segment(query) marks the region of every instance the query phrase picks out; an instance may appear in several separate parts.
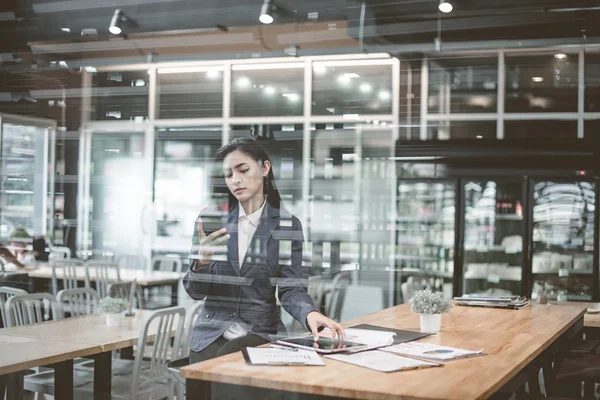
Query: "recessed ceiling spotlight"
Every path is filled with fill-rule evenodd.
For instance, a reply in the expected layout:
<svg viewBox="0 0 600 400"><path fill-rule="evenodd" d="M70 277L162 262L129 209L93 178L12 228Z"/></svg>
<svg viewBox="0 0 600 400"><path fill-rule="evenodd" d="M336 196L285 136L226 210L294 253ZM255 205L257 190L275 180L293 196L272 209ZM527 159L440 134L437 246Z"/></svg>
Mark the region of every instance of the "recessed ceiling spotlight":
<svg viewBox="0 0 600 400"><path fill-rule="evenodd" d="M69 32L71 31L70 28L66 27L65 28L61 28L61 31L65 32Z"/></svg>
<svg viewBox="0 0 600 400"><path fill-rule="evenodd" d="M273 23L274 19L273 15L274 13L274 7L273 0L264 0L264 2L261 8L259 19L260 22L264 24L269 24Z"/></svg>
<svg viewBox="0 0 600 400"><path fill-rule="evenodd" d="M360 91L363 93L367 93L371 92L372 88L370 84L364 83L360 85Z"/></svg>
<svg viewBox="0 0 600 400"><path fill-rule="evenodd" d="M441 12L445 13L449 13L452 12L453 8L453 6L449 1L441 0L440 1L438 8Z"/></svg>
<svg viewBox="0 0 600 400"><path fill-rule="evenodd" d="M567 55L563 53L559 53L554 55L554 57L557 59L563 59L567 58Z"/></svg>
<svg viewBox="0 0 600 400"><path fill-rule="evenodd" d="M220 71L218 70L210 70L206 72L206 77L210 79L218 79L220 76Z"/></svg>
<svg viewBox="0 0 600 400"><path fill-rule="evenodd" d="M237 86L241 88L246 88L250 86L251 82L247 77L240 77L236 82Z"/></svg>
<svg viewBox="0 0 600 400"><path fill-rule="evenodd" d="M267 86L263 88L265 94L269 95L273 95L276 91L274 87L272 86Z"/></svg>
<svg viewBox="0 0 600 400"><path fill-rule="evenodd" d="M289 100L289 101L294 102L298 101L299 99L299 95L296 93L285 93L281 95Z"/></svg>
<svg viewBox="0 0 600 400"><path fill-rule="evenodd" d="M327 73L327 68L324 66L320 64L317 64L313 66L313 70L315 74L319 75L323 75Z"/></svg>
<svg viewBox="0 0 600 400"><path fill-rule="evenodd" d="M532 77L532 81L538 83L545 81L543 77L535 76L536 77Z"/></svg>
<svg viewBox="0 0 600 400"><path fill-rule="evenodd" d="M380 91L378 95L379 99L383 100L385 101L390 99L391 97L391 95L389 91L383 90L381 91Z"/></svg>

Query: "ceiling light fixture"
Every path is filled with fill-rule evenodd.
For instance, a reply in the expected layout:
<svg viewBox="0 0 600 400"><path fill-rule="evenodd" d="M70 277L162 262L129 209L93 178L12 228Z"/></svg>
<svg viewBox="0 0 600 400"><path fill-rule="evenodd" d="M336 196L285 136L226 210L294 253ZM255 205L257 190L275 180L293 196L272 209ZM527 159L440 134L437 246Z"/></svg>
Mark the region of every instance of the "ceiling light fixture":
<svg viewBox="0 0 600 400"><path fill-rule="evenodd" d="M452 12L453 8L453 6L449 1L441 0L440 1L438 8L439 10L440 11L444 13L448 13Z"/></svg>
<svg viewBox="0 0 600 400"><path fill-rule="evenodd" d="M237 86L241 88L246 88L250 86L251 82L249 78L245 77L240 77L236 82Z"/></svg>
<svg viewBox="0 0 600 400"><path fill-rule="evenodd" d="M67 33L71 31L70 28L64 27L66 28L61 28L61 31L66 32L67 32Z"/></svg>
<svg viewBox="0 0 600 400"><path fill-rule="evenodd" d="M363 93L367 93L371 92L372 88L371 85L367 84L368 83L364 83L360 85L360 91Z"/></svg>
<svg viewBox="0 0 600 400"><path fill-rule="evenodd" d="M116 9L111 20L109 28L109 32L115 35L119 35L122 33L123 29L122 30L123 24L127 21L127 17L126 17L121 9Z"/></svg>
<svg viewBox="0 0 600 400"><path fill-rule="evenodd" d="M559 53L554 55L554 57L557 59L563 59L567 58L567 55L563 53Z"/></svg>
<svg viewBox="0 0 600 400"><path fill-rule="evenodd" d="M391 95L389 91L383 90L379 92L378 97L382 100L389 100L391 97Z"/></svg>
<svg viewBox="0 0 600 400"><path fill-rule="evenodd" d="M289 101L294 102L298 101L299 99L299 95L296 93L285 93L281 95L289 100Z"/></svg>
<svg viewBox="0 0 600 400"><path fill-rule="evenodd" d="M210 70L206 72L206 77L209 79L218 79L220 76L220 71L218 70Z"/></svg>
<svg viewBox="0 0 600 400"><path fill-rule="evenodd" d="M538 83L545 81L543 77L535 76L536 77L532 77L532 81Z"/></svg>
<svg viewBox="0 0 600 400"><path fill-rule="evenodd" d="M274 19L273 14L274 16L275 7L273 3L273 0L264 0L263 4L261 8L259 19L260 22L264 24L269 24L273 23Z"/></svg>
<svg viewBox="0 0 600 400"><path fill-rule="evenodd" d="M265 94L269 95L273 95L275 92L276 91L274 87L270 86L267 86L263 89Z"/></svg>

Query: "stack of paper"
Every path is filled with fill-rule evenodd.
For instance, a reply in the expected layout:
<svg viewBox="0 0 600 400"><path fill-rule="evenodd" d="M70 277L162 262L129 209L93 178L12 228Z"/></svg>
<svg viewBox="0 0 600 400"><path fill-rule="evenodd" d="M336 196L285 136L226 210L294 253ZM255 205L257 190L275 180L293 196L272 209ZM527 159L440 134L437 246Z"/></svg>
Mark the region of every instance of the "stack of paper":
<svg viewBox="0 0 600 400"><path fill-rule="evenodd" d="M358 351L362 351L390 345L394 343L394 332L362 329L350 328L345 328L346 337L346 341L358 343L367 345L367 347L359 349ZM318 334L322 336L331 338L332 335L330 330L327 328Z"/></svg>
<svg viewBox="0 0 600 400"><path fill-rule="evenodd" d="M381 350L405 356L414 357L438 361L446 361L483 355L483 349L476 351L468 350L433 344L417 342L407 342L383 348Z"/></svg>
<svg viewBox="0 0 600 400"><path fill-rule="evenodd" d="M263 348L256 348L248 347L243 350L244 356L249 363L256 365L292 365L321 366L325 365L323 361L315 351L297 349Z"/></svg>
<svg viewBox="0 0 600 400"><path fill-rule="evenodd" d="M442 365L440 364L431 362L408 358L392 354L377 350L370 351L352 354L338 354L326 355L325 357L332 359L383 372L390 372L402 370L407 370L420 368L437 367Z"/></svg>
<svg viewBox="0 0 600 400"><path fill-rule="evenodd" d="M458 305L465 306L474 306L495 308L516 309L521 309L527 307L530 303L526 297L515 296L501 297L494 297L471 295L467 295L454 298Z"/></svg>

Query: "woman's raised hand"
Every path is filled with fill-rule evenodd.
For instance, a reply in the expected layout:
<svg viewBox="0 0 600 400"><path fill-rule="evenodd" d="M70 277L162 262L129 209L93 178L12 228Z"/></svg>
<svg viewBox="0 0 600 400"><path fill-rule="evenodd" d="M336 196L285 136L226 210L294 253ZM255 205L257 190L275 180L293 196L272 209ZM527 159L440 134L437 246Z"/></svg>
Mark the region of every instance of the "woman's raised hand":
<svg viewBox="0 0 600 400"><path fill-rule="evenodd" d="M206 266L210 261L215 252L216 248L226 243L230 236L227 232L226 228L222 228L208 235L207 236L203 230L202 218L198 218L197 223L197 230L199 242L198 260L197 262L202 266Z"/></svg>

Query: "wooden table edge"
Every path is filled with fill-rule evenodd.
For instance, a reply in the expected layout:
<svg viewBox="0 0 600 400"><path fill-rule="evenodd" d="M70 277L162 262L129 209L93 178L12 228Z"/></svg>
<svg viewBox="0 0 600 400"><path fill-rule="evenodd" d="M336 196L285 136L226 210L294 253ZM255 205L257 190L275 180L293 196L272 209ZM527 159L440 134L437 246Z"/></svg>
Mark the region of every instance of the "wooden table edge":
<svg viewBox="0 0 600 400"><path fill-rule="evenodd" d="M580 320L583 319L586 312L584 307L570 322L566 324L550 338L535 350L528 358L524 359L519 363L507 374L500 379L481 394L480 399L486 399L499 390L513 378L538 356ZM306 383L294 383L290 391L294 392L310 394L317 394L328 396L351 398L368 398L379 399L387 397L398 399L414 399L410 396L392 395L388 393L375 392L371 391L367 392L358 392L354 389L337 388L333 389L329 387L322 386ZM191 368L193 364L180 368L180 375L186 379L192 379L245 386L250 386L244 383L235 383L227 382L228 376L221 373L217 373L208 371L198 371ZM246 380L251 379L253 387L257 387L275 390L282 390L271 380L258 377L242 377ZM447 399L444 397L420 397L420 399L435 400ZM327 359L325 363L342 363L339 361ZM282 368L277 366L266 367L267 368ZM221 356L226 358L231 355ZM352 323L352 321L347 321L347 323ZM315 392L315 388L320 390ZM298 368L307 368L305 367L295 367ZM521 310L513 310L518 312ZM221 380L213 379L217 378Z"/></svg>
<svg viewBox="0 0 600 400"><path fill-rule="evenodd" d="M100 345L90 345L82 344L83 349L65 352L58 355L40 358L34 361L30 361L13 364L9 367L0 367L0 376L33 368L61 362L73 359L79 357L85 357L97 354L103 352ZM60 343L73 343L71 342L59 342ZM48 342L58 342L49 340Z"/></svg>

